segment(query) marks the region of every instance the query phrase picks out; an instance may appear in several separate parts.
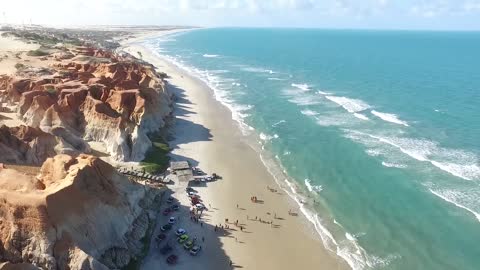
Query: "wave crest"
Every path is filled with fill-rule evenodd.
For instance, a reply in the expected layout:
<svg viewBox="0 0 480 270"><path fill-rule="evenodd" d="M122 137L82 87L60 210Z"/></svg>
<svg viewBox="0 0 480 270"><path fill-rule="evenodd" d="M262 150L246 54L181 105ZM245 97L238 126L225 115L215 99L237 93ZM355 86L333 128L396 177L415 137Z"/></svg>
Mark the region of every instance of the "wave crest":
<svg viewBox="0 0 480 270"><path fill-rule="evenodd" d="M407 122L399 119L397 115L393 114L380 112L373 110L370 112L374 115L387 122L393 123L406 126L408 127L409 126Z"/></svg>
<svg viewBox="0 0 480 270"><path fill-rule="evenodd" d="M363 101L358 99L353 99L345 97L329 96L325 96L327 99L339 105L349 112L352 113L363 111L370 108L370 105L369 105Z"/></svg>

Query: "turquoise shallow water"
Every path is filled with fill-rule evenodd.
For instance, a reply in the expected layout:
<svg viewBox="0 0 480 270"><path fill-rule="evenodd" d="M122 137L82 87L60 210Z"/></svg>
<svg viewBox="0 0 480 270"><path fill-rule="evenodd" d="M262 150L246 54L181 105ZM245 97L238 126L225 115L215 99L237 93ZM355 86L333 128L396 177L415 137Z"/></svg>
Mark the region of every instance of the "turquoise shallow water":
<svg viewBox="0 0 480 270"><path fill-rule="evenodd" d="M260 153L279 183L294 197L307 217L314 225L325 245L355 269L480 269L480 49L480 32L407 32L281 29L203 29L146 41L147 46L203 80L214 89L216 98L230 108L246 136L258 140Z"/></svg>

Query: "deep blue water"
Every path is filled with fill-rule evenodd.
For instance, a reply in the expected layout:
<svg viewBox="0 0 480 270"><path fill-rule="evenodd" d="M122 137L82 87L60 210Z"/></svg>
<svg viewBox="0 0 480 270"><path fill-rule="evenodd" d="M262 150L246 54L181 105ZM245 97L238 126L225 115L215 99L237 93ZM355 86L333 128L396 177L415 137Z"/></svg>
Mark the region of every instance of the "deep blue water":
<svg viewBox="0 0 480 270"><path fill-rule="evenodd" d="M203 29L147 41L149 47L208 83L214 90L217 98L230 108L247 137L256 139L262 147L259 152L278 181L299 203L327 247L356 269L480 269L480 32L425 32L281 29Z"/></svg>

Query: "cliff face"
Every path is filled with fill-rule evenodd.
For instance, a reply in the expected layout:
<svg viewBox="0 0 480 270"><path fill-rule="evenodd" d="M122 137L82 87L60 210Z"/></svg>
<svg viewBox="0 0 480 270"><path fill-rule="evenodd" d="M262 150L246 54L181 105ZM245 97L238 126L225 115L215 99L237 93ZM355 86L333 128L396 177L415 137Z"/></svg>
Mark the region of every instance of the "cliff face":
<svg viewBox="0 0 480 270"><path fill-rule="evenodd" d="M21 78L0 77L0 100L12 104L17 104L17 114L26 124L58 137L59 141L70 151L89 152L89 146L84 142L90 140L104 142L109 153L113 158L122 161L139 161L143 159L145 153L152 144L147 135L164 126L164 120L170 113L170 96L166 90L164 82L151 66L118 57L112 53L86 48L78 48L78 56L65 60L59 60L51 67L56 73L50 76Z"/></svg>
<svg viewBox="0 0 480 270"><path fill-rule="evenodd" d="M81 155L76 158L66 155L58 155L45 161L41 169L41 173L36 177L27 176L11 169L0 169L0 243L0 261L8 261L10 267L20 264L46 269L116 269L125 266L131 258L140 253L143 246L140 240L146 234L149 224L153 219L147 213L159 201L160 191L130 182L127 178L117 173L113 167L99 159L88 155Z"/></svg>
<svg viewBox="0 0 480 270"><path fill-rule="evenodd" d="M56 155L55 149L58 143L57 139L52 135L44 132L37 128L25 126L14 127L10 128L4 125L0 126L0 162L3 163L26 164L40 165L45 160L49 157ZM58 147L56 151L62 151Z"/></svg>

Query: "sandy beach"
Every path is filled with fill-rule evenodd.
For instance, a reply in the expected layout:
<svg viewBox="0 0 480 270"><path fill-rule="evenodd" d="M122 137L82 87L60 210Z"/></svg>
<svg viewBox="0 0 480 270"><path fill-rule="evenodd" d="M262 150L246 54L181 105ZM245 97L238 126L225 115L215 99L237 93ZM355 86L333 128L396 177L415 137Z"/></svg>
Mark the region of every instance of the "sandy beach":
<svg viewBox="0 0 480 270"><path fill-rule="evenodd" d="M186 160L210 174L214 172L222 176L222 180L208 183L204 186L195 187L208 209L203 216L203 226L189 220L188 210L189 202L185 191L186 183L177 183L172 187L173 195L184 206L176 216L182 217L174 228L184 228L204 246L199 256L192 257L176 242L176 251L180 256L177 269L228 269L232 268L257 269L348 269L345 263L324 248L320 238L300 212L297 216L289 214L290 209L297 214L298 208L291 198L280 189L261 161L258 153L247 144L236 122L232 121L231 112L214 98L212 90L202 82L170 63L156 56L147 49L137 43L125 44L125 50L136 56L141 51L142 59L155 65L159 70L168 74L169 87L177 97L174 113L176 117L172 132L174 138L171 142L173 160ZM153 244L141 269L153 269L165 263L165 257L159 254L158 250ZM223 232L215 232L214 227L221 224L230 226ZM160 216L159 225L166 224L168 217ZM251 201L252 196L259 198L257 204ZM237 221L243 227L243 231L233 223Z"/></svg>

